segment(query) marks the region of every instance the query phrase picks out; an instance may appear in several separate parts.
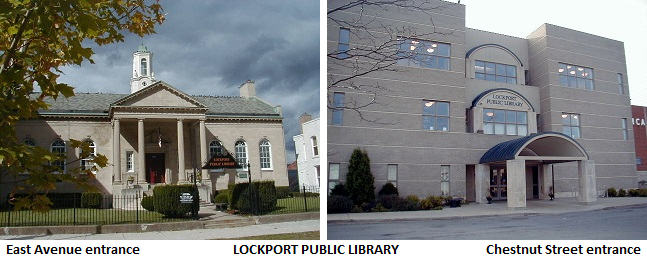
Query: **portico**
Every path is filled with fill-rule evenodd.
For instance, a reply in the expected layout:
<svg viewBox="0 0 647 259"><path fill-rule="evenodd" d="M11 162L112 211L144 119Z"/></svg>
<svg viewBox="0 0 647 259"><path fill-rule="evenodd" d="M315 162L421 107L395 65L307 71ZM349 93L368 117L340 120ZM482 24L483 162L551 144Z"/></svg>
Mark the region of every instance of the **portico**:
<svg viewBox="0 0 647 259"><path fill-rule="evenodd" d="M538 189L539 199L545 199L551 191L552 164L576 161L578 166L579 192L578 201L585 204L593 204L596 200L595 162L589 159L588 155L579 143L564 134L552 132L536 134L500 143L490 149L481 157L480 164L475 167L475 176L476 202L484 202L488 195L492 196L491 179L491 171L493 167L504 168L506 175L506 180L505 184L508 208L513 209L526 207L527 192L528 186L532 186L533 182L528 181L527 177L535 166L538 176L536 182Z"/></svg>
<svg viewBox="0 0 647 259"><path fill-rule="evenodd" d="M207 107L191 97L177 90L162 81L157 83L125 97L113 103L109 111L112 118L114 151L113 156L114 165L113 172L115 185L120 185L127 174L136 176L136 183L141 186L151 184L178 184L189 183L194 167L207 159L206 132L205 126ZM200 182L209 182L209 173L201 173ZM124 157L128 166L124 169L121 164ZM200 152L193 152L192 147L199 147ZM164 100L163 104L155 100ZM125 151L130 156L123 156ZM149 156L156 153L158 156Z"/></svg>

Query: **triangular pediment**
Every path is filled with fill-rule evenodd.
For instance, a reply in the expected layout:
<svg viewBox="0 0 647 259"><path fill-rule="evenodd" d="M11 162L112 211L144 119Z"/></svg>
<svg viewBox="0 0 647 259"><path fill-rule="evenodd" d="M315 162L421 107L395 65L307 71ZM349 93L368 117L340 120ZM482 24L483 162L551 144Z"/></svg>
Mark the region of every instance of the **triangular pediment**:
<svg viewBox="0 0 647 259"><path fill-rule="evenodd" d="M166 108L164 107L173 108L206 108L206 106L185 93L173 87L162 81L159 81L151 85L127 96L113 103L112 106L129 107L145 107Z"/></svg>

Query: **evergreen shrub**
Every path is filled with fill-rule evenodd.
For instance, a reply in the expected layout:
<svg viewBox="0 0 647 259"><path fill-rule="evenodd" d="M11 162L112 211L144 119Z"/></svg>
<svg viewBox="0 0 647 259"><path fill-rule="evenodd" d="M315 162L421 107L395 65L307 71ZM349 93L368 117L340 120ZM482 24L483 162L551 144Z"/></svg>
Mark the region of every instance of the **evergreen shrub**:
<svg viewBox="0 0 647 259"><path fill-rule="evenodd" d="M193 195L197 195L197 191L193 185L186 184L184 185L166 185L156 186L153 191L154 202L153 205L155 211L166 216L167 217L174 218L186 216L190 211L191 213L192 204L184 204L180 203L180 197L182 193L190 193Z"/></svg>
<svg viewBox="0 0 647 259"><path fill-rule="evenodd" d="M81 208L97 208L95 209L101 208L101 204L103 196L102 193L96 192L86 192L81 194Z"/></svg>

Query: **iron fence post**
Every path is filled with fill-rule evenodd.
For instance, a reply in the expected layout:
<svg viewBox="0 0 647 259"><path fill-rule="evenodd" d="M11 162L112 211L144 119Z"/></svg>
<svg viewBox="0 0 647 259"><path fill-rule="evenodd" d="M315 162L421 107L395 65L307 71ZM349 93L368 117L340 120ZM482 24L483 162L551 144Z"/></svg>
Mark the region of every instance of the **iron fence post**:
<svg viewBox="0 0 647 259"><path fill-rule="evenodd" d="M306 188L304 184L303 187L303 192L304 202L305 208L305 212L308 212L307 201Z"/></svg>

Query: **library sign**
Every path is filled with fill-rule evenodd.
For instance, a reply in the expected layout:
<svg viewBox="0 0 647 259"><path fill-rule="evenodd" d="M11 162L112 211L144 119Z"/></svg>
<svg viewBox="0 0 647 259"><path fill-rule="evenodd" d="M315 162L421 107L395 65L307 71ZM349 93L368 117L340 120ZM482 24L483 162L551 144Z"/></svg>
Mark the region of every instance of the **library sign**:
<svg viewBox="0 0 647 259"><path fill-rule="evenodd" d="M237 162L233 155L223 150L223 152L218 152L211 156L211 157L205 164L202 168L203 169L222 169L233 168L235 169L242 168Z"/></svg>
<svg viewBox="0 0 647 259"><path fill-rule="evenodd" d="M517 93L507 90L495 90L493 91L481 94L480 98L477 102L478 106L486 108L491 108L507 110L533 110L525 98Z"/></svg>

